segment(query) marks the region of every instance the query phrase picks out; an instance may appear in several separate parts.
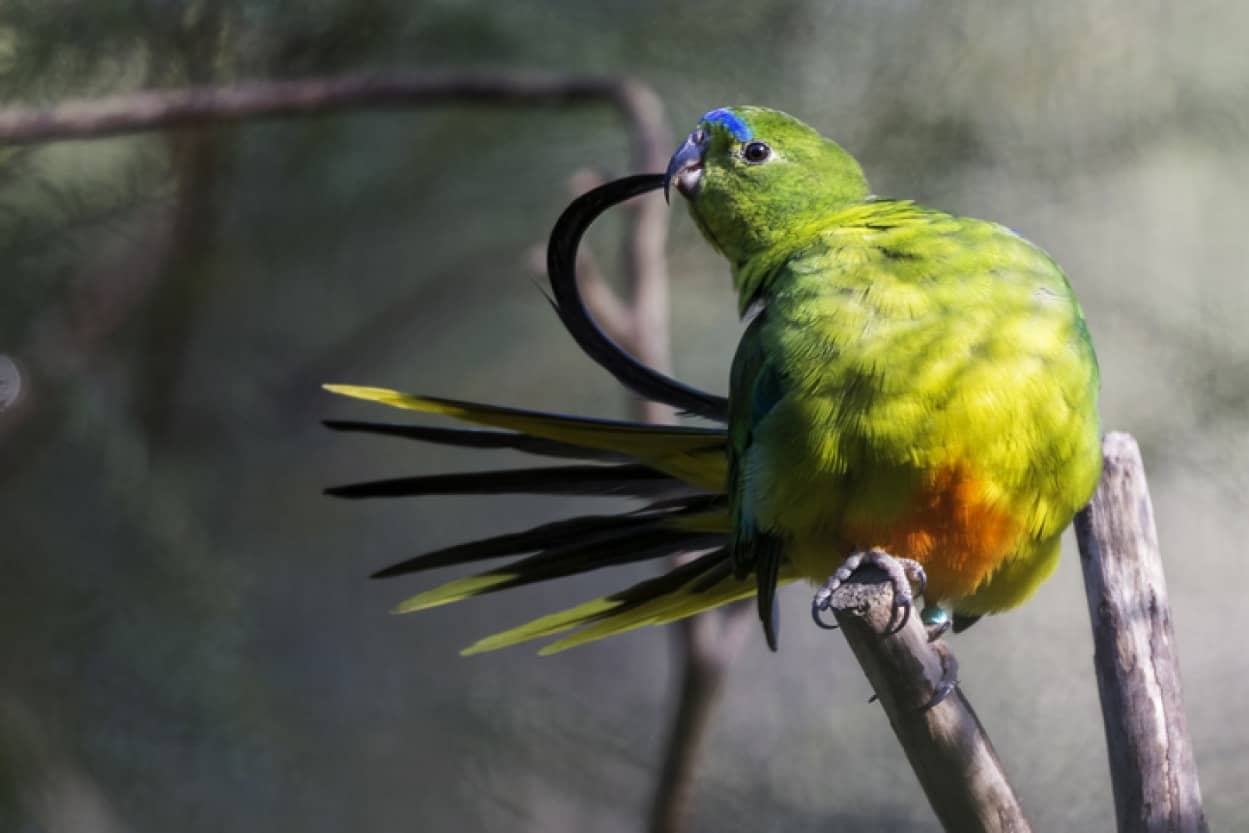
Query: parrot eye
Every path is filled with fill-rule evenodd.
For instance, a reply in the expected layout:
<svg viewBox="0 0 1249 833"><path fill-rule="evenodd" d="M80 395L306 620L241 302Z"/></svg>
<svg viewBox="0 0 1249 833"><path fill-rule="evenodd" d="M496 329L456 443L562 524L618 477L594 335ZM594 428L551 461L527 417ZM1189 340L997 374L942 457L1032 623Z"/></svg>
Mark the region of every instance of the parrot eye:
<svg viewBox="0 0 1249 833"><path fill-rule="evenodd" d="M771 148L765 143L756 141L750 143L745 146L742 152L743 159L747 162L753 164L759 164L768 160L772 154Z"/></svg>

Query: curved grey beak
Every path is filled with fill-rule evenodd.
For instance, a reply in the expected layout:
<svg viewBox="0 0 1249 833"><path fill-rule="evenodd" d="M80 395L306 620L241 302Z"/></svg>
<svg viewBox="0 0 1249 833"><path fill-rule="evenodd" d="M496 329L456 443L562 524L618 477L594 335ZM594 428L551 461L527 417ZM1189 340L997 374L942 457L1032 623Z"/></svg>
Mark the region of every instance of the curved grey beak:
<svg viewBox="0 0 1249 833"><path fill-rule="evenodd" d="M667 168L664 183L665 200L670 202L670 187L674 180L677 188L686 198L691 198L696 194L703 171L703 165L706 146L706 135L702 130L696 130L689 136L672 157Z"/></svg>

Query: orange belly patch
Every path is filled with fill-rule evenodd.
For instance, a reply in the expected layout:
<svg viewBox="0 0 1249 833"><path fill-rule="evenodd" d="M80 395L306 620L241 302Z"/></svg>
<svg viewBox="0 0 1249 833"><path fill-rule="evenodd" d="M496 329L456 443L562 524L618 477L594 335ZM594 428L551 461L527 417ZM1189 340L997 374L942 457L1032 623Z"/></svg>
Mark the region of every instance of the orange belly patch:
<svg viewBox="0 0 1249 833"><path fill-rule="evenodd" d="M984 484L959 467L951 467L941 471L911 495L904 510L887 518L869 517L850 511L842 518L841 531L848 552L876 547L894 556L914 559L923 565L928 577L928 598L934 601L965 596L973 592L1019 543L1020 526L1004 509L986 500Z"/></svg>

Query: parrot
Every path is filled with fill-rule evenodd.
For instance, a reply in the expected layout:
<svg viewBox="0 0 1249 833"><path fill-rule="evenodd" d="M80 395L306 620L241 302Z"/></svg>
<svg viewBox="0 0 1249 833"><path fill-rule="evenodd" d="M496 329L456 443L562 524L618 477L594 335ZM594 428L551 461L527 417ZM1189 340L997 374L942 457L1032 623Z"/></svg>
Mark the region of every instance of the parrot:
<svg viewBox="0 0 1249 833"><path fill-rule="evenodd" d="M791 115L759 106L730 106L706 112L674 153L661 181L666 198L679 193L703 239L726 261L744 329L730 366L727 398L707 397L690 407L721 425L663 425L582 417L410 394L375 386L325 385L331 393L473 425L455 428L349 420L326 421L331 429L475 448L507 448L563 462L521 469L429 475L332 487L327 493L346 498L515 493L626 496L640 501L631 511L577 516L418 555L375 573L381 578L511 556L512 560L426 590L398 604L398 613L425 609L536 582L684 553L690 556L653 578L478 640L463 651L470 655L543 638L545 655L647 625L664 624L754 596L766 643L776 651L779 629L778 586L805 580L815 589L810 613L821 626L833 591L864 564L885 570L892 586L895 630L906 624L916 597L924 599L919 614L932 639L1023 603L1057 567L1061 535L1097 485L1102 466L1098 365L1084 314L1062 269L1042 249L1002 225L872 194L860 164L838 144Z"/></svg>

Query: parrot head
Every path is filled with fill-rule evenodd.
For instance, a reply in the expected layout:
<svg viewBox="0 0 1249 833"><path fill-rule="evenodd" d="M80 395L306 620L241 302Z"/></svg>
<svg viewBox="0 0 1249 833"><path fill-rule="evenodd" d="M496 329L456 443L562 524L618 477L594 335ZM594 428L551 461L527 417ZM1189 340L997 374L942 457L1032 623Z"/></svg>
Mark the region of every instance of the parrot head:
<svg viewBox="0 0 1249 833"><path fill-rule="evenodd" d="M802 229L819 223L822 216L868 197L868 185L857 162L845 150L804 123L784 113L760 107L742 106L716 109L705 114L673 156L666 171L665 196L673 186L688 200L691 216L711 245L736 264L780 245L792 245Z"/></svg>

